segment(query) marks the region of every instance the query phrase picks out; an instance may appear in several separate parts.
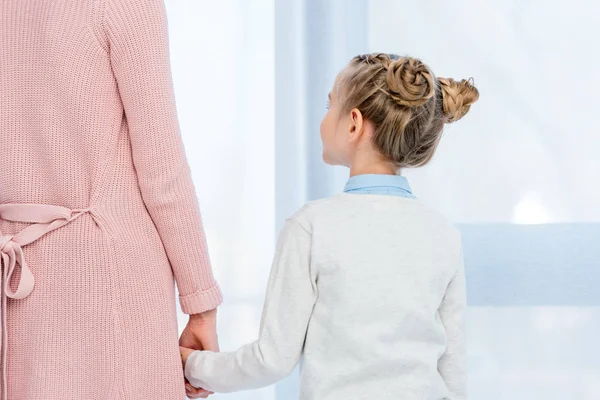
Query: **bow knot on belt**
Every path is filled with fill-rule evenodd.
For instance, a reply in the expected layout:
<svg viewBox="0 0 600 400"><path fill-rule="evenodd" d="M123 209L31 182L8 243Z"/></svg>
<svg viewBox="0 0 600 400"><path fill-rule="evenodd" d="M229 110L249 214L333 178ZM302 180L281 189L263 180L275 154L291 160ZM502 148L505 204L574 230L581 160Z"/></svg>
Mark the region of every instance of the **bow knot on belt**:
<svg viewBox="0 0 600 400"><path fill-rule="evenodd" d="M28 296L33 289L34 283L34 278L23 256L23 251L21 245L17 242L13 241L14 235L0 235L0 244L1 262L3 269L3 290L7 297L18 299L22 299ZM16 292L12 292L10 285L11 279L18 265L21 267L21 275Z"/></svg>
<svg viewBox="0 0 600 400"><path fill-rule="evenodd" d="M0 329L0 343L2 350L2 384L3 394L2 399L7 399L6 359L7 347L6 306L7 298L18 299L25 299L34 289L34 277L25 260L22 247L33 242L49 232L64 226L86 212L93 212L93 207L82 209L71 209L61 206L45 204L26 203L0 204L0 219L17 222L32 223L16 234L3 235L0 231L0 267L2 271L1 299L2 303L2 329ZM14 273L20 266L21 273L17 283L17 291L12 291L10 283Z"/></svg>

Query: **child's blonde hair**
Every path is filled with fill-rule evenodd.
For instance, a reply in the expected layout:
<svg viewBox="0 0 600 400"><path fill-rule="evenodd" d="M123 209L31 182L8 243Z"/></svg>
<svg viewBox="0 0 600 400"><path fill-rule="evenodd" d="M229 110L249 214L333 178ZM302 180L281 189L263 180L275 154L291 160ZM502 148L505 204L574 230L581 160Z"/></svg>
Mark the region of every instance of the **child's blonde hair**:
<svg viewBox="0 0 600 400"><path fill-rule="evenodd" d="M354 57L340 79L337 89L344 113L354 108L360 110L364 118L374 124L375 132L373 139L375 147L400 168L421 166L430 161L440 140L444 124L456 121L463 117L479 96L478 90L473 86L472 80L462 80L458 82L448 78L436 78L428 66L418 59L382 53L373 53Z"/></svg>

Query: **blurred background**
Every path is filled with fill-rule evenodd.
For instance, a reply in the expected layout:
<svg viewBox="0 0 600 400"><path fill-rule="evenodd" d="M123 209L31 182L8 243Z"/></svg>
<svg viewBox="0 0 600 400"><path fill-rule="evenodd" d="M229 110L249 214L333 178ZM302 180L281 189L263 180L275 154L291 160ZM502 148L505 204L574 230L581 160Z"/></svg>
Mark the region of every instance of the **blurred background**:
<svg viewBox="0 0 600 400"><path fill-rule="evenodd" d="M218 314L221 350L233 350L257 337L265 290L277 234L285 218L307 201L341 192L349 171L323 165L318 127L325 110L327 95L339 70L357 53L390 52L422 58L437 75L459 79L473 77L482 96L463 120L448 127L434 160L427 167L405 171L417 196L449 217L463 231L469 300L468 333L469 390L471 399L500 400L551 399L600 400L600 245L600 135L593 119L598 111L600 53L594 49L593 38L600 36L600 3L591 0L574 2L531 0L447 1L355 0L166 0L170 25L171 57L180 123L203 214L215 274L226 296ZM217 399L285 400L297 398L298 371L284 381L266 389L211 397ZM181 330L188 319L180 312Z"/></svg>

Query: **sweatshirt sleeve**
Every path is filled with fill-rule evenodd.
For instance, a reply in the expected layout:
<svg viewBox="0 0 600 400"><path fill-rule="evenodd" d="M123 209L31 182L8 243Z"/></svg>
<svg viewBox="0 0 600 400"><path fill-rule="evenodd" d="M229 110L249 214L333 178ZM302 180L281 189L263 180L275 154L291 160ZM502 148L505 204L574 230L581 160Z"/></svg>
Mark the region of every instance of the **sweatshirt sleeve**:
<svg viewBox="0 0 600 400"><path fill-rule="evenodd" d="M190 354L185 366L185 376L192 385L217 392L229 392L252 389L270 385L290 374L298 363L303 350L308 325L317 296L316 278L311 270L310 256L311 236L295 219L288 219L280 235L270 274L260 327L259 338L254 342L246 345L234 352L224 352L196 351Z"/></svg>
<svg viewBox="0 0 600 400"><path fill-rule="evenodd" d="M438 362L438 370L442 376L451 394L450 400L464 400L467 398L466 387L466 366L465 333L465 316L467 304L464 260L463 253L461 248L456 267L456 272L449 284L439 310L440 317L445 329L447 338L447 349Z"/></svg>
<svg viewBox="0 0 600 400"><path fill-rule="evenodd" d="M134 165L143 201L158 231L170 262L179 291L179 300L183 312L189 314L203 312L217 307L222 301L221 291L213 276L198 202L180 132L171 73L167 18L164 0L103 0L102 27L114 76L116 80L128 127Z"/></svg>

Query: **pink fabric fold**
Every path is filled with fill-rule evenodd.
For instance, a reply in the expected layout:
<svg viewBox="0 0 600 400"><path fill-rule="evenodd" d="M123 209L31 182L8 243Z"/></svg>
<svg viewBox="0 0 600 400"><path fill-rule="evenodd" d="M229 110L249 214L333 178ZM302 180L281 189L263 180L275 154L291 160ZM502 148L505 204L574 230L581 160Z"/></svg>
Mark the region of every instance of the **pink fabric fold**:
<svg viewBox="0 0 600 400"><path fill-rule="evenodd" d="M7 298L19 300L26 298L34 289L35 282L33 274L29 268L24 256L23 247L33 242L46 234L67 224L86 212L90 212L91 208L73 210L60 206L44 204L0 204L0 218L9 221L33 223L14 235L4 235L0 231L0 266L2 270L2 287L1 292L2 300L2 327L0 331L0 343L2 347L2 375L3 399L7 399L7 374L6 361L7 347L6 308ZM12 291L10 283L16 268L20 266L21 272L16 291Z"/></svg>

